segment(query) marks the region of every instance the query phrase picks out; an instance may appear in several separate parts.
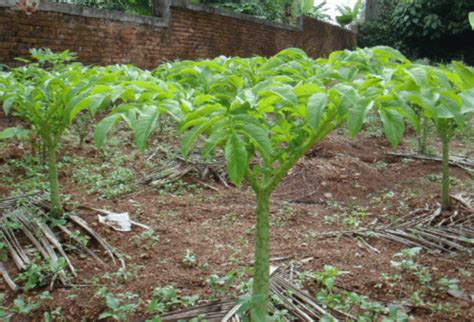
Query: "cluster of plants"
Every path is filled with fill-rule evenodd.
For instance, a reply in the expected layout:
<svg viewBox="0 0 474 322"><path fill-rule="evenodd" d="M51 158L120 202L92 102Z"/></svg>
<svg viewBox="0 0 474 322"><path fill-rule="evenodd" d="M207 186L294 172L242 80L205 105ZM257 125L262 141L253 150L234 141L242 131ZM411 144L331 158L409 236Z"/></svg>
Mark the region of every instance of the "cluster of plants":
<svg viewBox="0 0 474 322"><path fill-rule="evenodd" d="M51 0L51 2L71 4L102 9L115 10L136 14L145 15L151 16L153 11L153 0L93 0Z"/></svg>
<svg viewBox="0 0 474 322"><path fill-rule="evenodd" d="M200 3L210 5L219 8L231 10L237 12L256 16L268 20L293 24L296 22L296 17L301 16L306 16L322 20L330 20L330 16L327 14L326 1L320 1L316 3L312 0L276 0L278 1L258 0L193 0L194 3Z"/></svg>
<svg viewBox="0 0 474 322"><path fill-rule="evenodd" d="M459 280L455 278L449 278L445 276L437 279L434 278L429 268L421 264L416 260L421 251L421 247L413 247L415 248L404 249L394 255L395 260L391 260L391 265L395 272L394 274L382 274L384 282L376 286L381 287L385 284L392 287L404 280L411 280L414 282L410 285L411 293L407 294L411 300L418 305L424 305L427 297L446 293L446 291L461 291L458 285Z"/></svg>
<svg viewBox="0 0 474 322"><path fill-rule="evenodd" d="M287 49L269 58L220 57L211 60L167 62L150 71L144 71L132 66L95 67L69 62L73 58L68 52L55 54L48 50L37 50L32 53L36 61L0 73L0 100L5 114L19 117L28 123L28 135L44 146L47 153L49 186L52 219L63 214L57 165L63 134L86 123L95 123L96 117L106 114L95 126L94 139L99 149L106 149L106 135L121 121L132 129L135 146L143 152L152 133L159 136L160 118L166 117L177 126L182 136L182 154L186 158L193 149L199 150L203 160L222 159L226 161L228 178L239 188L245 180L256 196L256 236L252 315L255 320L264 320L267 313L269 285L269 210L271 194L288 172L305 154L334 130L346 123L349 134L355 137L363 128L367 115L371 113L379 116L386 138L395 148L404 135L405 126L409 125L419 132L423 121L431 122L442 144L444 158L442 200L444 210L449 208L449 176L448 169L449 143L455 132L463 129L466 114L474 111L474 70L460 62L439 66L431 66L412 62L399 52L389 47L376 47L350 51L337 51L327 58L311 59L300 49Z"/></svg>
<svg viewBox="0 0 474 322"><path fill-rule="evenodd" d="M358 46L388 45L403 51L412 59L421 58L427 58L434 61L448 61L452 59L461 59L470 64L474 64L474 52L472 42L464 41L472 36L472 30L468 18L468 13L474 11L474 2L467 0L455 0L451 1L435 0L409 0L405 1L391 0L377 0L380 10L376 19L369 19L359 26Z"/></svg>

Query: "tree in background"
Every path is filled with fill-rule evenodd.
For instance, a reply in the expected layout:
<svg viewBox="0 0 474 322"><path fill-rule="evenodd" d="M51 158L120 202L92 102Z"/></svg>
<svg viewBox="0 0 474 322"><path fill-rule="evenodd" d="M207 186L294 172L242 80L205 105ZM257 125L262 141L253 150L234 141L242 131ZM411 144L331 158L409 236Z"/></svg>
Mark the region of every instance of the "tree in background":
<svg viewBox="0 0 474 322"><path fill-rule="evenodd" d="M447 61L455 59L464 61L469 64L474 64L474 42L465 41L473 35L465 13L474 10L474 2L470 0L454 0L450 1L440 0L378 0L376 5L378 14L377 19L369 19L359 27L359 37L358 46L363 47L378 45L388 45L399 49L412 59L421 58L427 58L433 61ZM368 8L375 7L372 2Z"/></svg>

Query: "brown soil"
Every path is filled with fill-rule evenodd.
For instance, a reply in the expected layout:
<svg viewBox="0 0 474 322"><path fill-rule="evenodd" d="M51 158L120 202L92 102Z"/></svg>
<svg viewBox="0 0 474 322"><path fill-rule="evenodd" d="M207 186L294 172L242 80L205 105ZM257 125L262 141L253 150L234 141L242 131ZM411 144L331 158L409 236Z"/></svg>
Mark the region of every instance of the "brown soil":
<svg viewBox="0 0 474 322"><path fill-rule="evenodd" d="M317 146L292 170L273 195L271 211L271 253L272 257L289 256L296 260L312 257L301 269L320 272L327 263L350 273L338 278L338 284L388 304L396 300L407 297L410 281L393 288L384 285L380 288L373 287L382 281L381 272L393 273L390 262L402 246L378 239L368 240L380 253L371 251L352 238L318 238L319 233L345 229L339 219L328 223L328 219L342 217L343 210L327 204L330 200L345 205L355 204L367 208L367 217L362 220L362 225L376 220L384 222L409 211L399 206L401 202L406 202L408 209L418 207L438 197L438 183L429 181L426 176L440 173L440 164L432 162L406 161L385 155L390 148L384 140L361 137L351 140L339 135L333 135ZM128 270L137 273L125 280L100 279L94 284L92 278L117 271L117 264L103 269L90 259L72 255L80 277L73 281L75 288L57 288L52 293L53 298L41 310L51 310L59 306L67 320L96 319L105 308L104 302L96 293L99 287L104 286L114 293L129 291L137 294L144 300L149 300L154 288L173 284L184 295L199 294L202 301L212 294L205 280L212 274L224 275L228 271L250 265L253 255L254 196L249 189L224 188L217 183L211 182L220 192L204 189L189 191L183 195L163 194L143 186L137 192L112 201L99 199L96 195L85 195L84 190L70 179L72 169L62 169L61 182L64 192L83 205L130 213L132 218L155 229L161 240L151 249L142 248L144 241L137 239L142 229L135 227L131 233L119 233L97 223L96 213L82 208L73 209L127 257ZM461 268L474 273L467 257L436 256L423 253L418 260L431 268L434 277L460 278L460 287L468 294L474 293L474 279L462 276L457 269ZM472 304L443 294L434 294L430 301L452 305L457 309L448 313L434 313L424 310L415 310L410 313L420 321L474 321L474 309ZM0 165L8 158L21 158L25 151L16 147L0 152ZM187 249L191 249L199 262L193 267L184 266L182 257ZM461 180L471 180L461 169L451 168L451 175ZM92 148L73 151L92 160L97 156ZM137 320L145 316L146 304L141 306L132 319ZM0 292L6 292L8 304L15 296L1 283ZM389 191L393 192L393 196L376 201ZM0 187L0 193L6 193L10 187ZM28 319L39 319L43 315L38 313ZM198 267L203 263L210 265L206 270ZM71 153L72 148L65 147L65 153Z"/></svg>

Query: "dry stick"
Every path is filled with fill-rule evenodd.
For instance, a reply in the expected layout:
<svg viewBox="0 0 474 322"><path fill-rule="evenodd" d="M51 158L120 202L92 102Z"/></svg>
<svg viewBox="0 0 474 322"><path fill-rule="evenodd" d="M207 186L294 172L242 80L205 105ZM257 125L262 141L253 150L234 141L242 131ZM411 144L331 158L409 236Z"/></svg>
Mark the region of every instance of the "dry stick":
<svg viewBox="0 0 474 322"><path fill-rule="evenodd" d="M33 230L37 233L37 237L43 246L46 251L48 255L46 258L47 258L52 262L57 263L59 259L55 251L53 246L45 233L38 224L37 222L31 222L32 231ZM58 272L61 282L66 285L66 275L63 269Z"/></svg>
<svg viewBox="0 0 474 322"><path fill-rule="evenodd" d="M461 237L458 236L461 235L462 235L462 231L458 230L455 230L450 234L442 229L438 228L434 228L428 227L429 228L424 228L424 230L433 234L443 237L456 240L462 242L463 242L466 240Z"/></svg>
<svg viewBox="0 0 474 322"><path fill-rule="evenodd" d="M107 265L105 263L105 262L100 259L94 252L84 245L80 239L76 236L66 227L62 225L57 226L70 238L74 240L79 246L82 249L93 258L100 264L103 266Z"/></svg>
<svg viewBox="0 0 474 322"><path fill-rule="evenodd" d="M402 238L413 241L413 240L419 243L421 243L422 247L433 250L433 249L437 249L441 251L447 251L444 248L436 244L426 240L420 237L418 237L414 235L401 230L398 230L394 231L388 231L391 233L397 235Z"/></svg>
<svg viewBox="0 0 474 322"><path fill-rule="evenodd" d="M409 231L413 232L413 233L421 235L427 238L428 238L434 242L438 242L444 245L447 245L464 252L471 254L469 250L464 247L449 240L435 235L425 231L421 229L409 229Z"/></svg>
<svg viewBox="0 0 474 322"><path fill-rule="evenodd" d="M13 246L16 248L17 252L22 258L25 263L29 264L30 262L30 260L28 256L20 243L16 237L15 233L7 226L4 227L4 232L7 234L11 241Z"/></svg>
<svg viewBox="0 0 474 322"><path fill-rule="evenodd" d="M41 254L41 255L46 259L50 258L46 250L30 230L30 228L27 221L24 221L27 219L22 215L18 217L20 225L20 228L27 237Z"/></svg>
<svg viewBox="0 0 474 322"><path fill-rule="evenodd" d="M121 255L106 241L99 235L81 218L75 215L69 215L69 219L85 230L90 235L98 241L100 245L104 248L107 253L112 259L114 263L116 262L115 257L119 258L118 259L121 263L122 267L125 267L125 263Z"/></svg>
<svg viewBox="0 0 474 322"><path fill-rule="evenodd" d="M453 215L443 219L436 225L436 227L440 227L444 226L453 225L455 221L453 220L460 214L457 210L455 211L454 211ZM462 221L464 221L464 218L461 218ZM449 223L446 222L450 221L449 222Z"/></svg>
<svg viewBox="0 0 474 322"><path fill-rule="evenodd" d="M292 295L294 299L298 299L304 303L311 306L312 307L318 312L323 315L330 315L329 313L313 301L311 297L304 293L299 290L287 281L277 276L275 279L278 283L280 285L290 292ZM354 317L350 316L350 315L343 312L335 311L347 317L348 318L354 319ZM337 322L337 319L333 320Z"/></svg>
<svg viewBox="0 0 474 322"><path fill-rule="evenodd" d="M181 319L189 319L201 315L206 315L206 319L210 313L218 313L223 316L223 312L225 312L231 309L235 306L236 300L231 299L231 300L220 301L195 307L177 311L168 313L162 316L161 317L164 322L171 320L175 321Z"/></svg>
<svg viewBox="0 0 474 322"><path fill-rule="evenodd" d="M470 160L466 158L455 157L451 156L449 159L449 165L456 166L470 173L474 170L474 160ZM429 156L421 154L398 153L394 152L389 152L386 154L393 156L411 159L425 160L441 162L443 157L435 156Z"/></svg>
<svg viewBox="0 0 474 322"><path fill-rule="evenodd" d="M390 232L386 231L382 232L380 232L376 234L378 236L385 239L404 245L412 247L414 246L423 247L425 246L423 245L413 241L402 238L401 238L397 235L391 234Z"/></svg>
<svg viewBox="0 0 474 322"><path fill-rule="evenodd" d="M364 228L352 230L348 230L334 231L323 233L318 234L318 237L338 237L344 235L349 235L360 234L368 232L375 232L383 230L389 227L385 226L382 226L380 227L368 228Z"/></svg>
<svg viewBox="0 0 474 322"><path fill-rule="evenodd" d="M281 301L283 306L291 313L304 321L314 321L313 318L308 315L297 306L290 301L285 293L285 289L281 286L272 281L270 285L270 289L274 294L278 295L280 301ZM316 318L320 318L317 315Z"/></svg>
<svg viewBox="0 0 474 322"><path fill-rule="evenodd" d="M41 192L39 192L35 193L26 194L19 196L11 197L0 199L0 209L7 209L12 207L21 199L34 196L38 196L42 194Z"/></svg>
<svg viewBox="0 0 474 322"><path fill-rule="evenodd" d="M6 227L0 227L0 232L2 233L3 239L15 263L20 270L25 270L30 261L26 256L26 261L25 258L19 252L19 250L15 247L14 243L11 239L11 237L8 233L6 229Z"/></svg>
<svg viewBox="0 0 474 322"><path fill-rule="evenodd" d="M451 233L464 235L470 238L474 238L474 230L468 229L467 227L459 226L457 227L450 226L446 227L443 227L443 230L447 232L451 232Z"/></svg>
<svg viewBox="0 0 474 322"><path fill-rule="evenodd" d="M66 261L73 275L77 277L76 269L75 268L67 255L64 250L59 241L56 237L52 230L46 224L42 223L38 223L38 226L41 228L45 235L54 247L56 248Z"/></svg>
<svg viewBox="0 0 474 322"><path fill-rule="evenodd" d="M219 189L198 179L196 178L190 177L191 180L208 188L217 192L219 192Z"/></svg>
<svg viewBox="0 0 474 322"><path fill-rule="evenodd" d="M241 308L242 304L237 304L226 314L222 320L222 322L227 322L233 320L236 315L238 319L237 313L240 308Z"/></svg>
<svg viewBox="0 0 474 322"><path fill-rule="evenodd" d="M20 287L17 286L14 281L11 277L8 272L5 268L1 262L0 263L0 273L7 284L12 290L13 291L15 292L20 290Z"/></svg>
<svg viewBox="0 0 474 322"><path fill-rule="evenodd" d="M381 253L380 250L374 247L367 242L364 238L360 237L358 240L361 242L368 248L374 252L378 253L379 254Z"/></svg>
<svg viewBox="0 0 474 322"><path fill-rule="evenodd" d="M295 296L299 296L302 301L308 304L313 307L320 313L323 315L328 314L325 310L315 303L314 303L312 299L298 289L285 278L286 275L289 275L289 279L292 280L292 276L294 271L294 265L290 265L289 270L276 274L272 277L272 281L275 285L280 286L290 294L293 296L293 299L296 300ZM309 312L314 314L314 312L309 311Z"/></svg>
<svg viewBox="0 0 474 322"><path fill-rule="evenodd" d="M459 202L465 207L468 208L465 210L467 210L474 213L474 209L472 205L471 207L471 203L474 202L469 197L465 196L462 195L464 194L458 194L454 195L451 195L451 197Z"/></svg>

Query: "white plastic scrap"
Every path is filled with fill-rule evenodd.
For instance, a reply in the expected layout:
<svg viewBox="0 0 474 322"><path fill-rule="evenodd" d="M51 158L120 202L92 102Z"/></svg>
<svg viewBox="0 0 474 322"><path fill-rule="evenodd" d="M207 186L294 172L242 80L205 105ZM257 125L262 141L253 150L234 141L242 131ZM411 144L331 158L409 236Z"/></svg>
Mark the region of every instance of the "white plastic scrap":
<svg viewBox="0 0 474 322"><path fill-rule="evenodd" d="M131 231L132 221L131 223L130 217L128 213L110 213L106 216L98 215L98 219L100 223L107 225L113 228L114 230L123 232L127 232Z"/></svg>
<svg viewBox="0 0 474 322"><path fill-rule="evenodd" d="M131 226L134 225L146 230L151 230L151 227L141 223L131 220L128 213L115 213L107 210L101 209L92 208L88 207L88 208L99 212L106 216L98 215L99 222L109 226L116 230L116 231L127 232L131 231Z"/></svg>

